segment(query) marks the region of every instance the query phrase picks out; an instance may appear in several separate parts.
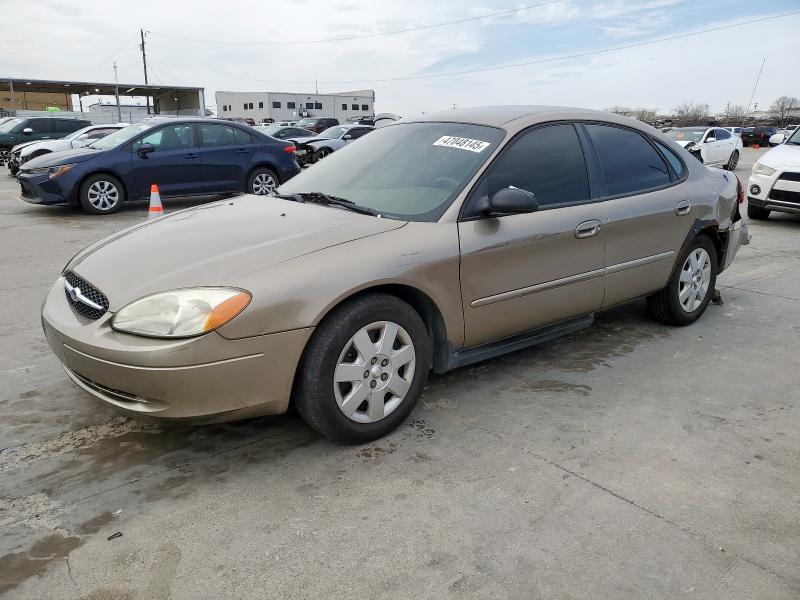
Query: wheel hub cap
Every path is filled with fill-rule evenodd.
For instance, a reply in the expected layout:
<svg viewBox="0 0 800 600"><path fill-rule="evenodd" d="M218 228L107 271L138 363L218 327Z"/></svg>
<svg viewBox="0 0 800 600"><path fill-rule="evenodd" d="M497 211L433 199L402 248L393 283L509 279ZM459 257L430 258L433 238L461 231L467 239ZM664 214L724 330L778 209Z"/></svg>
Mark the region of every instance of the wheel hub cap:
<svg viewBox="0 0 800 600"><path fill-rule="evenodd" d="M698 248L691 252L684 263L680 274L678 294L681 307L685 312L695 312L705 300L709 290L711 277L711 261L706 249Z"/></svg>
<svg viewBox="0 0 800 600"><path fill-rule="evenodd" d="M351 420L361 423L369 423L378 421L396 410L404 400L413 380L416 361L415 348L410 336L402 327L392 321L380 321L363 327L351 337L340 354L334 373L334 396L341 411Z"/></svg>

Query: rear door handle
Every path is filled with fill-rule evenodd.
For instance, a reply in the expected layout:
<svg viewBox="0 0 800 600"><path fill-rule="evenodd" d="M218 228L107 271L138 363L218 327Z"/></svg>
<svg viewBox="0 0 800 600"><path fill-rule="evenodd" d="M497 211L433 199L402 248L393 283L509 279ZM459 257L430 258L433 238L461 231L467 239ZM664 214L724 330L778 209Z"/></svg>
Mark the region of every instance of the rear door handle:
<svg viewBox="0 0 800 600"><path fill-rule="evenodd" d="M199 157L199 154L194 153L190 153L185 155L185 158L190 159L195 159Z"/></svg>
<svg viewBox="0 0 800 600"><path fill-rule="evenodd" d="M602 226L601 221L594 219L580 223L576 228L574 234L576 239L583 239L595 236L601 231Z"/></svg>
<svg viewBox="0 0 800 600"><path fill-rule="evenodd" d="M684 216L689 214L691 210L691 204L689 200L684 200L680 202L675 206L675 214L679 216Z"/></svg>
<svg viewBox="0 0 800 600"><path fill-rule="evenodd" d="M235 151L240 154L249 153L249 150L244 148L240 148Z"/></svg>

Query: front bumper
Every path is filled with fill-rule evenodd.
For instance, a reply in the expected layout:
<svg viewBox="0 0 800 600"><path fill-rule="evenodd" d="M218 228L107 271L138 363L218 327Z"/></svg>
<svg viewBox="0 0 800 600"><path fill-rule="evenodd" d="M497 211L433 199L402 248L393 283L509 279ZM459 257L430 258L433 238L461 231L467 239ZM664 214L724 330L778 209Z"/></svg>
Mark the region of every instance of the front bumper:
<svg viewBox="0 0 800 600"><path fill-rule="evenodd" d="M66 175L52 179L46 174L32 174L24 172L17 173L17 180L21 187L19 199L32 204L54 205L75 203L71 190L73 186Z"/></svg>
<svg viewBox="0 0 800 600"><path fill-rule="evenodd" d="M747 186L748 203L753 206L781 212L800 213L800 168L795 167L790 170L779 170L771 175L751 174Z"/></svg>
<svg viewBox="0 0 800 600"><path fill-rule="evenodd" d="M110 326L111 312L93 322L75 313L67 301L63 286L63 278L59 278L49 293L42 310L42 324L49 345L63 365L71 380L95 397L129 414L141 416L211 422L285 412L289 401L295 370L306 343L313 329L309 328L231 341L214 332L195 338L172 340L146 338L114 331Z"/></svg>

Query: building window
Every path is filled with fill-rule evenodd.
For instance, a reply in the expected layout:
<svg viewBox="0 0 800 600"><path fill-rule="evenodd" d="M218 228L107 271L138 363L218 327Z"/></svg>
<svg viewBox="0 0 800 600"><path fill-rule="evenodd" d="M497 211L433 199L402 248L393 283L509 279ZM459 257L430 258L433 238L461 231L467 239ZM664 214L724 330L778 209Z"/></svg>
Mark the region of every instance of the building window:
<svg viewBox="0 0 800 600"><path fill-rule="evenodd" d="M322 103L318 102L315 102L314 104L314 108L320 110L323 108Z"/></svg>
<svg viewBox="0 0 800 600"><path fill-rule="evenodd" d="M247 110L248 107L246 102L243 106L244 110Z"/></svg>
<svg viewBox="0 0 800 600"><path fill-rule="evenodd" d="M361 110L363 111L367 111L369 110L369 106L366 104L362 104L361 106Z"/></svg>
<svg viewBox="0 0 800 600"><path fill-rule="evenodd" d="M290 109L295 109L296 105L295 102L287 102L287 108Z"/></svg>
<svg viewBox="0 0 800 600"><path fill-rule="evenodd" d="M359 109L359 105L357 104L352 104L351 106L352 110L357 110Z"/></svg>
<svg viewBox="0 0 800 600"><path fill-rule="evenodd" d="M258 105L258 107L259 109L263 109L263 102L259 102Z"/></svg>
<svg viewBox="0 0 800 600"><path fill-rule="evenodd" d="M348 110L347 109L347 105L346 103L342 103L341 105L341 109L344 111Z"/></svg>
<svg viewBox="0 0 800 600"><path fill-rule="evenodd" d="M249 103L248 106L249 109L253 109L253 103Z"/></svg>
<svg viewBox="0 0 800 600"><path fill-rule="evenodd" d="M312 102L308 102L305 104L305 108L308 109L313 109L314 105L314 103Z"/></svg>
<svg viewBox="0 0 800 600"><path fill-rule="evenodd" d="M223 105L223 111L227 111L227 106L225 105Z"/></svg>
<svg viewBox="0 0 800 600"><path fill-rule="evenodd" d="M277 101L273 101L272 104L272 108L279 109L281 108L281 102ZM288 107L288 102L287 105Z"/></svg>

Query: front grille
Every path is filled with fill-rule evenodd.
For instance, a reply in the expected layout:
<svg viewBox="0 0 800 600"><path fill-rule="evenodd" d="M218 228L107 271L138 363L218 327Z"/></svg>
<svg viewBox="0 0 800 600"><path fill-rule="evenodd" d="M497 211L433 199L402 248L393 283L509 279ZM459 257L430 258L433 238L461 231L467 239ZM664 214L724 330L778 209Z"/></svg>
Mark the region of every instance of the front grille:
<svg viewBox="0 0 800 600"><path fill-rule="evenodd" d="M792 203L800 204L800 192L789 191L785 190L778 190L774 189L769 193L769 198L775 200Z"/></svg>
<svg viewBox="0 0 800 600"><path fill-rule="evenodd" d="M73 310L84 317L94 320L98 319L108 311L109 303L105 295L89 283L74 273L70 272L65 275L66 281L77 290L80 289L81 294L90 301L102 307L102 311L86 304L77 298L73 299L73 297L65 287L65 294L68 301Z"/></svg>
<svg viewBox="0 0 800 600"><path fill-rule="evenodd" d="M785 172L780 175L778 179L792 181L800 182L800 172Z"/></svg>

